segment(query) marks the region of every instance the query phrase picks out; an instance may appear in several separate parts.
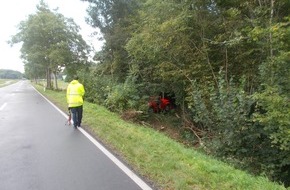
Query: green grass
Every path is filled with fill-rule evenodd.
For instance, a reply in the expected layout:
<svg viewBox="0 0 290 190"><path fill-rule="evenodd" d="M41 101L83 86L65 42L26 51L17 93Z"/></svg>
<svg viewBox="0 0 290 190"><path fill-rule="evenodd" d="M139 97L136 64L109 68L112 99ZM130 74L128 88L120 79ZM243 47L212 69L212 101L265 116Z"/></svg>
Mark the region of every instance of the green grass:
<svg viewBox="0 0 290 190"><path fill-rule="evenodd" d="M67 88L68 84L69 83L62 81L64 80L58 80L58 88L62 90L65 90Z"/></svg>
<svg viewBox="0 0 290 190"><path fill-rule="evenodd" d="M67 87L69 83L59 79L57 81L58 88L56 89L61 90L66 90ZM42 86L43 89L46 85L46 79L39 79L37 84L41 86ZM52 83L55 88L55 82L56 81L52 80Z"/></svg>
<svg viewBox="0 0 290 190"><path fill-rule="evenodd" d="M85 128L91 132L124 160L136 171L153 183L159 189L197 190L206 190L210 189L219 190L280 190L285 189L281 184L273 183L263 177L255 177L243 171L238 170L222 162L201 153L190 148L187 148L166 136L150 128L123 121L118 115L109 111L103 107L91 103L85 102L84 107L84 118L83 123ZM43 91L42 87L36 87L42 93L62 109L66 111L67 107L65 99L65 92L54 92L49 90Z"/></svg>
<svg viewBox="0 0 290 190"><path fill-rule="evenodd" d="M15 83L19 81L20 80L12 79L0 79L0 87L2 87Z"/></svg>

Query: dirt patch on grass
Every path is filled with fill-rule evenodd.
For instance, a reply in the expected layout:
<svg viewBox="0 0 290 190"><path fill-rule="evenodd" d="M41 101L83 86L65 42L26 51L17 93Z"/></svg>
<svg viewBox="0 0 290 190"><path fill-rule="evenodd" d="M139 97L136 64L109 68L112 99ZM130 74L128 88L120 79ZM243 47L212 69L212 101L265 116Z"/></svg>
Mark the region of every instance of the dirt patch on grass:
<svg viewBox="0 0 290 190"><path fill-rule="evenodd" d="M167 113L165 114L161 113L157 114L153 113L149 114L138 111L131 110L127 111L126 111L121 114L121 118L124 120L140 124L147 127L150 127L162 133L178 142L190 147L198 147L199 142L195 135L194 136L193 132L186 129L181 119L177 114L171 113Z"/></svg>

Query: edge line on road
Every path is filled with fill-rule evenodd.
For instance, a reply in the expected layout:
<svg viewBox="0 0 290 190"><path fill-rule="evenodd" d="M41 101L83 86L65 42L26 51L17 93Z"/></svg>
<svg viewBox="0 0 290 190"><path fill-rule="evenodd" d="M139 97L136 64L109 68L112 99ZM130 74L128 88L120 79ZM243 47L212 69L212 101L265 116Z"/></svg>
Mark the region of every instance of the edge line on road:
<svg viewBox="0 0 290 190"><path fill-rule="evenodd" d="M0 111L2 111L7 105L7 103L5 103L0 107Z"/></svg>
<svg viewBox="0 0 290 190"><path fill-rule="evenodd" d="M100 150L117 166L129 177L143 190L152 190L152 188L148 185L139 177L131 170L126 166L118 159L111 153L100 143L83 129L82 128L78 128L79 131L85 136ZM36 89L33 87L35 91L39 94L50 104L66 118L68 118L67 114L65 113L55 105L43 95Z"/></svg>
<svg viewBox="0 0 290 190"><path fill-rule="evenodd" d="M88 139L104 153L109 159L113 162L128 176L141 188L144 190L152 190L152 188L150 187L140 178L131 170L126 166L118 159L103 146L95 139L83 129L82 128L78 128Z"/></svg>

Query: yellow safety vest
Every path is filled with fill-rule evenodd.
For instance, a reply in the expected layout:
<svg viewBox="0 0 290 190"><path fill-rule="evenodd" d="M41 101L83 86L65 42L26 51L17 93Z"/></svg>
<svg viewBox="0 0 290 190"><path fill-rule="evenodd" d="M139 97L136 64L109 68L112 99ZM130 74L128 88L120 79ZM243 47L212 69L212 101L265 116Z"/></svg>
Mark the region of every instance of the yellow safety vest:
<svg viewBox="0 0 290 190"><path fill-rule="evenodd" d="M68 105L68 107L77 107L83 105L83 97L85 93L84 86L76 80L72 80L74 81L71 81L67 88L67 92L66 96Z"/></svg>

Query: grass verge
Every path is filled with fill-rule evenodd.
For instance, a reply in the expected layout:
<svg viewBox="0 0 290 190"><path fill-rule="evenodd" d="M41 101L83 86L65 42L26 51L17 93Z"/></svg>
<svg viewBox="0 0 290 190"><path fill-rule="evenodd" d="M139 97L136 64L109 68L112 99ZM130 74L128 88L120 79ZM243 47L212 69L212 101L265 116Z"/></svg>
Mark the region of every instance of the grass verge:
<svg viewBox="0 0 290 190"><path fill-rule="evenodd" d="M181 144L151 128L146 127L127 122L121 119L120 116L107 110L103 107L91 103L85 102L84 107L84 118L83 123L85 127L118 155L138 173L152 182L157 189L162 189L169 190L174 189L187 190L206 190L210 189L219 190L281 190L286 189L281 185L274 183L263 177L255 177L245 172L236 169L222 162L189 148L185 147ZM42 87L36 87L39 91L63 110L66 111L67 107L65 99L65 91L57 92L48 90L43 91Z"/></svg>
<svg viewBox="0 0 290 190"><path fill-rule="evenodd" d="M14 79L0 79L0 87L2 87L15 83L19 81L20 80Z"/></svg>

